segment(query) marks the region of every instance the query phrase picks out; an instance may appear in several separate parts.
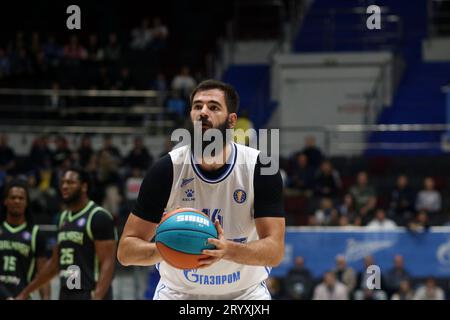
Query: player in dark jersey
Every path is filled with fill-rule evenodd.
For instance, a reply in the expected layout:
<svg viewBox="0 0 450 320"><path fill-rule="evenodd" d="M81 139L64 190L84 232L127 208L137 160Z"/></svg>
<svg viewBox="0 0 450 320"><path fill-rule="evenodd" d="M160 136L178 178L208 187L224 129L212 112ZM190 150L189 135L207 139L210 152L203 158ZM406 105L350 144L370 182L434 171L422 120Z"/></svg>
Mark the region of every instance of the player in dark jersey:
<svg viewBox="0 0 450 320"><path fill-rule="evenodd" d="M88 198L88 176L83 170L72 168L64 173L61 182L61 190L62 198L68 208L61 213L58 224L57 244L53 251L52 256L43 272L38 274L36 278L21 293L17 298L24 299L32 292L50 280L59 273L60 279L60 290L59 299L64 300L112 299L112 291L111 284L114 272L117 235L111 214Z"/></svg>
<svg viewBox="0 0 450 320"><path fill-rule="evenodd" d="M47 260L45 239L42 235L37 225L34 225L28 206L29 202L28 191L25 182L18 180L9 183L6 188L3 199L3 209L0 213L0 300L12 298L21 292L28 284L37 271L42 270ZM50 293L50 289L48 286L40 291L42 299L49 299Z"/></svg>

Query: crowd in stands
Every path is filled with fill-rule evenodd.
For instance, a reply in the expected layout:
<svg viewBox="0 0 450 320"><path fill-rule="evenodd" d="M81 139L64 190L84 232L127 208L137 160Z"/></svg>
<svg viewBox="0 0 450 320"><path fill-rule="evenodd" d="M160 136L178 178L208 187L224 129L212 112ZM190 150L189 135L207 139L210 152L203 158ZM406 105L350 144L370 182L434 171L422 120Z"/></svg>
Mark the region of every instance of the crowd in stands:
<svg viewBox="0 0 450 320"><path fill-rule="evenodd" d="M312 272L305 265L304 258L300 256L296 257L294 266L283 279L274 277L268 278L268 287L274 299L321 300L432 300L445 300L448 283L432 277L420 278L413 278L407 268L401 255L396 255L393 259L393 266L385 272L380 272L380 288L369 289L367 285L369 273L364 272L369 266L377 264L372 256L366 256L363 261L363 272L358 272L348 265L344 255L337 255L334 266L330 266L330 270L324 273L322 277L318 279L313 277Z"/></svg>
<svg viewBox="0 0 450 320"><path fill-rule="evenodd" d="M364 226L376 230L388 230L401 226L405 226L415 230L425 229L433 225L441 225L448 223L445 205L441 191L445 188L445 181L437 190L435 177L424 176L421 188L415 189L410 185L408 175L401 172L396 173L396 182L392 181L389 191L377 189L375 185L371 183L371 178L366 168L361 170L347 180L347 185L344 185L340 172L334 166L332 160L325 158L322 151L315 144L314 137L306 137L304 149L294 153L285 163L283 170L286 197L300 197L306 199L305 213L308 214L306 224L313 226ZM291 217L295 225L295 217ZM420 175L419 171L416 175Z"/></svg>

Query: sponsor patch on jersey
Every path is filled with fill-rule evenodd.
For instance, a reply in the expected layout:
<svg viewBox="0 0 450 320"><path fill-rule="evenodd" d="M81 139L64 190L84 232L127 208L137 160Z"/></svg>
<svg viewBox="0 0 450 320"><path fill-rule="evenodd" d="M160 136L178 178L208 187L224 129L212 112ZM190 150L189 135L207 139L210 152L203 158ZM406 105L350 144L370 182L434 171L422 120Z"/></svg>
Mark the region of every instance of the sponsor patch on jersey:
<svg viewBox="0 0 450 320"><path fill-rule="evenodd" d="M84 217L82 218L79 220L78 219L77 225L80 227L84 226L86 224L86 220Z"/></svg>
<svg viewBox="0 0 450 320"><path fill-rule="evenodd" d="M194 180L194 178L188 178L186 179L182 179L182 182L180 186L182 188Z"/></svg>
<svg viewBox="0 0 450 320"><path fill-rule="evenodd" d="M192 189L188 189L184 191L186 196L182 198L182 201L193 201L195 200L194 193L195 195L195 191Z"/></svg>
<svg viewBox="0 0 450 320"><path fill-rule="evenodd" d="M245 191L241 189L238 189L234 191L233 197L236 202L240 204L242 204L246 199L246 193Z"/></svg>
<svg viewBox="0 0 450 320"><path fill-rule="evenodd" d="M31 239L31 235L30 232L26 231L22 233L22 236L24 240L29 240Z"/></svg>

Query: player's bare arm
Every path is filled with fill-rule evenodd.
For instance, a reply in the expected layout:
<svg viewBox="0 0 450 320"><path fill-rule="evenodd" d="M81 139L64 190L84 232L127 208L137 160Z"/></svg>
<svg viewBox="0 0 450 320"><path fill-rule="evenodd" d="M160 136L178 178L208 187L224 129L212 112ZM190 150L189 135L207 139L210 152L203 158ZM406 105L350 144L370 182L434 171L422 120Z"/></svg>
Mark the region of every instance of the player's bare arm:
<svg viewBox="0 0 450 320"><path fill-rule="evenodd" d="M95 243L95 248L96 254L99 260L100 268L99 276L93 296L93 300L102 300L110 288L113 277L115 264L116 246L116 240L96 240Z"/></svg>
<svg viewBox="0 0 450 320"><path fill-rule="evenodd" d="M49 284L47 284L39 289L39 293L42 300L49 300L51 296L51 288ZM43 271L48 261L49 260L44 257L38 257L36 261L37 272L40 273Z"/></svg>
<svg viewBox="0 0 450 320"><path fill-rule="evenodd" d="M222 259L229 260L240 264L251 265L270 266L274 267L281 263L284 253L285 219L276 217L265 217L255 219L256 228L258 233L259 239L248 243L239 243L228 240L224 238L223 230L218 221L214 222L219 234L218 239L209 238L208 242L216 246L216 250L204 250L203 253L212 257L202 260L204 268Z"/></svg>
<svg viewBox="0 0 450 320"><path fill-rule="evenodd" d="M47 262L44 268L39 272L31 283L25 288L22 291L16 298L18 300L23 300L28 298L31 293L40 288L47 283L54 277L58 274L59 260L58 247L54 247L51 258Z"/></svg>
<svg viewBox="0 0 450 320"><path fill-rule="evenodd" d="M130 213L126 223L119 243L117 257L120 263L125 266L133 265L146 266L153 265L162 261L162 258L157 249L155 244L150 242L155 234L157 224L142 219L132 213Z"/></svg>

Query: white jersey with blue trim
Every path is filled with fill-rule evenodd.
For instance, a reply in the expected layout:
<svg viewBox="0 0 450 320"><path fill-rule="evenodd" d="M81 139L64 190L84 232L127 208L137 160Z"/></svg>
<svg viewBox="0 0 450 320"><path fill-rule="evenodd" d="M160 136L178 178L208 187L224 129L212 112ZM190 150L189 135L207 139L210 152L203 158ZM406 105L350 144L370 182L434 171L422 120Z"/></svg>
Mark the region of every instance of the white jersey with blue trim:
<svg viewBox="0 0 450 320"><path fill-rule="evenodd" d="M184 146L169 152L173 165L173 181L170 195L165 211L169 212L179 207L190 207L206 213L212 220L219 219L224 231L224 238L239 242L250 242L258 239L254 216L254 190L253 181L255 167L259 152L258 150L231 142L231 153L223 174L215 179L209 179L203 175L194 162L189 146ZM184 270L176 269L163 261L158 266L162 281L169 287L174 290L186 293L197 294L222 295L246 289L260 283L266 279L270 271L269 267L242 265L223 259L207 268L202 269Z"/></svg>

